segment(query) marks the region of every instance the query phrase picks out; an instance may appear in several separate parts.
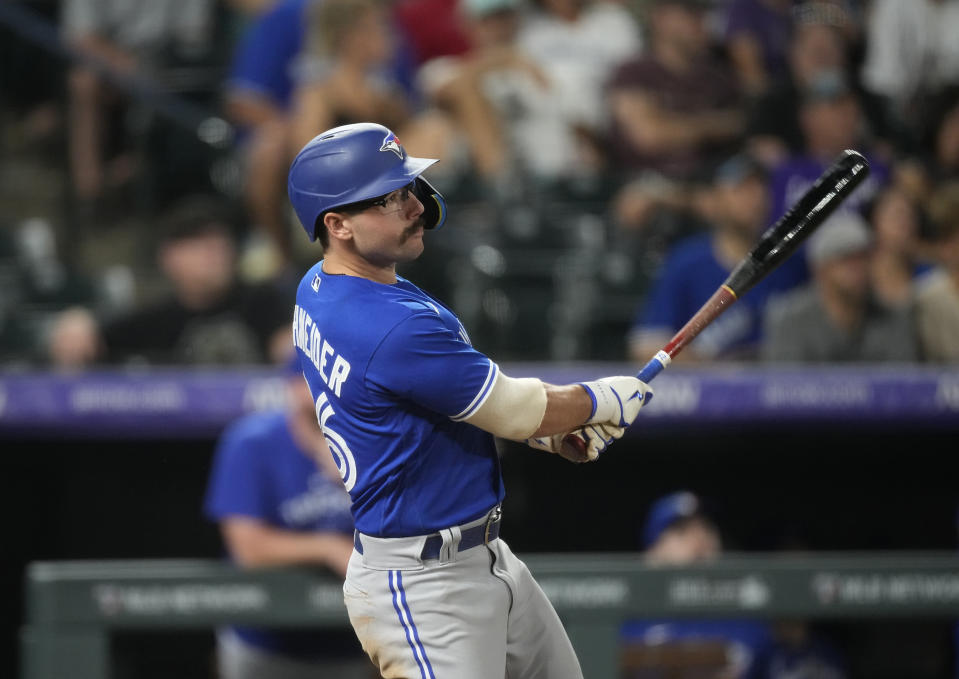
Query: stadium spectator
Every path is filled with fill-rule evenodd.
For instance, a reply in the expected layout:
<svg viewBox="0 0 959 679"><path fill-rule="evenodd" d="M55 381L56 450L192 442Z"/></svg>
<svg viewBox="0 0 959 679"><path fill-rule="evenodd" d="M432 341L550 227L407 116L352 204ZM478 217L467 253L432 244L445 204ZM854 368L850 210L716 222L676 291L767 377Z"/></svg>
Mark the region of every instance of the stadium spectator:
<svg viewBox="0 0 959 679"><path fill-rule="evenodd" d="M925 179L928 185L959 178L959 86L944 91L937 97L934 105L930 106L929 121L926 127L926 137L923 146Z"/></svg>
<svg viewBox="0 0 959 679"><path fill-rule="evenodd" d="M768 641L768 632L764 625L748 620L629 620L621 628L620 678L625 679L639 679L655 676L707 676L734 679L746 677L758 652ZM723 551L720 531L699 497L687 490L660 497L651 507L642 530L644 560L652 566L681 566L706 562L718 558Z"/></svg>
<svg viewBox="0 0 959 679"><path fill-rule="evenodd" d="M325 0L313 4L307 10L308 34L306 40L301 73L294 89L290 125L292 134L288 142L288 159L320 131L362 120L376 120L397 130L408 122L411 114L411 104L391 73L394 51L387 11L377 0Z"/></svg>
<svg viewBox="0 0 959 679"><path fill-rule="evenodd" d="M730 0L725 9L724 24L724 41L741 88L747 96L756 97L766 92L775 82L784 78L787 72L787 53L793 27L792 12L793 0Z"/></svg>
<svg viewBox="0 0 959 679"><path fill-rule="evenodd" d="M772 83L770 88L750 104L747 128L748 148L769 167L774 167L792 153L801 153L805 144L799 120L801 93L811 86L816 77L825 72L845 72L847 68L848 47L840 30L827 23L807 21L795 24L787 53L788 69L784 76Z"/></svg>
<svg viewBox="0 0 959 679"><path fill-rule="evenodd" d="M869 160L870 174L839 208L840 211L861 211L890 179L890 165L874 153L866 131L859 100L844 74L837 71L819 72L802 92L799 116L804 142L803 150L790 156L772 170L771 177L773 196L773 217L777 218L786 212L845 149L856 149Z"/></svg>
<svg viewBox="0 0 959 679"><path fill-rule="evenodd" d="M639 53L642 45L640 29L633 15L622 5L601 0L535 0L528 19L521 24L517 39L520 50L545 74L547 87L536 90L543 99L532 123L524 133L528 137L523 158L536 177L586 179L594 178L606 164L604 142L608 134L608 112L603 87L621 63Z"/></svg>
<svg viewBox="0 0 959 679"><path fill-rule="evenodd" d="M870 281L870 264L874 241L866 223L853 212L837 212L810 237L806 251L813 278L811 284L768 306L762 356L768 361L803 363L854 362L910 362L918 359L918 344L910 307L890 309L876 302Z"/></svg>
<svg viewBox="0 0 959 679"><path fill-rule="evenodd" d="M530 134L543 119L555 113L543 91L548 87L545 74L519 48L517 40L521 19L520 0L464 0L461 4L462 25L473 47L465 54L440 56L429 61L419 70L418 83L432 105L449 116L456 140L452 143L466 151L451 154L454 167L443 170L463 176L475 174L494 190L513 181L516 167L520 166L535 170L544 166L554 168L554 144L541 149Z"/></svg>
<svg viewBox="0 0 959 679"><path fill-rule="evenodd" d="M875 238L875 244L870 264L871 282L877 300L888 307L904 307L913 303L915 291L914 283L917 276L928 270L923 245L920 240L924 216L919 207L908 192L899 185L887 185L867 208L867 216Z"/></svg>
<svg viewBox="0 0 959 679"><path fill-rule="evenodd" d="M55 365L64 368L78 368L94 363L223 365L250 364L281 360L289 350L291 299L273 287L245 284L237 278L235 239L231 230L232 216L217 200L203 196L183 198L162 220L158 258L160 267L171 288L170 292L153 303L101 322L88 309L76 308L62 314L52 327L48 343L50 358Z"/></svg>
<svg viewBox="0 0 959 679"><path fill-rule="evenodd" d="M42 342L45 326L58 316L61 311L72 306L97 302L98 281L65 261L52 224L44 218L31 217L16 225L0 222L0 355L0 365L7 367L46 363Z"/></svg>
<svg viewBox="0 0 959 679"><path fill-rule="evenodd" d="M353 524L350 512L350 500L316 418L313 401L295 357L287 365L287 391L289 402L287 409L248 415L229 425L218 442L204 505L206 518L218 524L230 559L242 569L293 565L321 567L343 578L353 547ZM352 634L341 630L303 629L278 629L234 626L217 630L218 679L290 679L322 677L372 679L372 668Z"/></svg>
<svg viewBox="0 0 959 679"><path fill-rule="evenodd" d="M959 363L959 182L953 181L942 185L933 196L930 207L930 214L933 227L933 254L939 266L923 279L919 288L916 307L919 337L924 361Z"/></svg>
<svg viewBox="0 0 959 679"><path fill-rule="evenodd" d="M933 95L945 86L959 84L959 42L954 38L959 30L959 3L954 0L914 0L908 3L897 0L873 0L866 27L866 50L861 71L863 85L877 97L901 147L912 149L920 132L916 125L923 119L923 108Z"/></svg>
<svg viewBox="0 0 959 679"><path fill-rule="evenodd" d="M712 294L754 245L760 233L769 223L769 193L766 173L762 165L747 155L737 155L727 161L716 171L711 228L708 233L690 236L676 244L667 255L661 271L640 310L630 336L630 354L636 360L645 362L672 337ZM706 328L677 359L682 360L748 359L756 356L759 349L762 313L770 299L804 282L806 278L805 266L800 258L790 258Z"/></svg>
<svg viewBox="0 0 959 679"><path fill-rule="evenodd" d="M312 0L278 0L251 21L237 47L225 89L225 104L229 117L240 127L244 193L254 229L243 250L247 268L259 278L281 277L296 265L287 207L286 174L295 151L319 131L356 117L390 121L405 120L410 112L411 65L404 33L392 27L392 15L378 2L316 2ZM418 149L432 131L428 129L413 139L409 130L404 144Z"/></svg>
<svg viewBox="0 0 959 679"><path fill-rule="evenodd" d="M611 3L588 0L545 0L525 14L521 0L462 0L463 23L474 47L463 55L432 60L421 69L420 86L440 109L449 113L485 188L506 202L517 197L524 185L540 188L569 187L571 182L581 189L594 185L604 165L599 139L605 134L606 118L601 88L616 63L640 49L639 29L630 13Z"/></svg>
<svg viewBox="0 0 959 679"><path fill-rule="evenodd" d="M204 52L211 44L213 0L131 0L127 2L109 2L105 0L65 0L61 5L61 26L65 39L96 65L82 63L72 67L68 75L69 109L69 127L68 138L71 185L77 204L77 216L94 217L98 201L106 188L119 186L131 180L136 171L136 162L128 141L116 132L122 128L111 121L120 120L127 103L125 95L104 76L105 70L115 78L150 72L172 54L186 55Z"/></svg>
<svg viewBox="0 0 959 679"><path fill-rule="evenodd" d="M706 28L704 15L709 3L702 0L652 0L648 5L648 51L619 65L608 87L608 98L612 122L609 149L617 170L628 177L651 171L675 181L688 181L704 170L708 173L725 156L744 131L744 116L734 75L720 63L710 58L710 40Z"/></svg>

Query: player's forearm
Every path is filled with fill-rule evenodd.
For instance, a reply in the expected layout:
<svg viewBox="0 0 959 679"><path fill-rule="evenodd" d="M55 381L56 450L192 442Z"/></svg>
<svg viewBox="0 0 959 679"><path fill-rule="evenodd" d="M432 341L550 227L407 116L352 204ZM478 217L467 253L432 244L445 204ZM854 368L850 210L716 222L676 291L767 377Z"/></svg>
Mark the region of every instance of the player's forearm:
<svg viewBox="0 0 959 679"><path fill-rule="evenodd" d="M559 386L546 384L547 404L546 410L541 423L534 436L539 437L567 432L583 424L589 417L593 408L592 401L584 388L579 385L571 385Z"/></svg>

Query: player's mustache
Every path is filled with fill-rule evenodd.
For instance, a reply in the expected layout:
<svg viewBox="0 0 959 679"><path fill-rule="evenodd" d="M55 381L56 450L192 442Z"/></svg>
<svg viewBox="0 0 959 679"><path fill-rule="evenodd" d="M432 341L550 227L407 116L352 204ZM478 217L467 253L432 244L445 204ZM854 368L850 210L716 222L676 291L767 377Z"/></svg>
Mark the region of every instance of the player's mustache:
<svg viewBox="0 0 959 679"><path fill-rule="evenodd" d="M405 229L401 236L401 243L404 243L411 237L421 228L425 229L425 221L423 217L419 217L414 223Z"/></svg>

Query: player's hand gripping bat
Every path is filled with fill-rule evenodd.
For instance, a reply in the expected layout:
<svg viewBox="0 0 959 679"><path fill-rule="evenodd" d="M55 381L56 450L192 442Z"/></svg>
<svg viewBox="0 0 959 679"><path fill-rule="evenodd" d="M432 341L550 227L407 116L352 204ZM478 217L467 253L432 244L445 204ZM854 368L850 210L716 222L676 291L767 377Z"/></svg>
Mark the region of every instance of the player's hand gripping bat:
<svg viewBox="0 0 959 679"><path fill-rule="evenodd" d="M765 231L756 245L705 303L673 337L642 369L637 376L641 381L648 383L670 364L671 360L710 323L795 251L799 246L862 182L869 175L869 165L861 154L853 150L845 150L791 209ZM585 444L581 438L570 433L564 441L585 455Z"/></svg>

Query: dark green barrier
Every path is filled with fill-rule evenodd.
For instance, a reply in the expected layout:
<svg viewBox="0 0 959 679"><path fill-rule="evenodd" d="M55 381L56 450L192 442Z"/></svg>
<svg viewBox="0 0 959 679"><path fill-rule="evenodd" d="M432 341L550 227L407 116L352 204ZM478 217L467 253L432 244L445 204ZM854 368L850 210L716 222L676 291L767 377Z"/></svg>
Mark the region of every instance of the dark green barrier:
<svg viewBox="0 0 959 679"><path fill-rule="evenodd" d="M714 564L676 569L647 567L635 557L620 554L534 555L525 559L563 619L583 665L585 676L594 679L616 677L619 624L629 618L673 617L830 618L959 617L959 557L949 553L859 553L802 557L773 555L726 558ZM327 573L302 569L239 571L219 561L160 560L32 563L27 572L27 624L23 632L23 679L109 679L109 634L115 630L197 629L232 621L277 626L321 625L340 626L347 624L339 583Z"/></svg>

